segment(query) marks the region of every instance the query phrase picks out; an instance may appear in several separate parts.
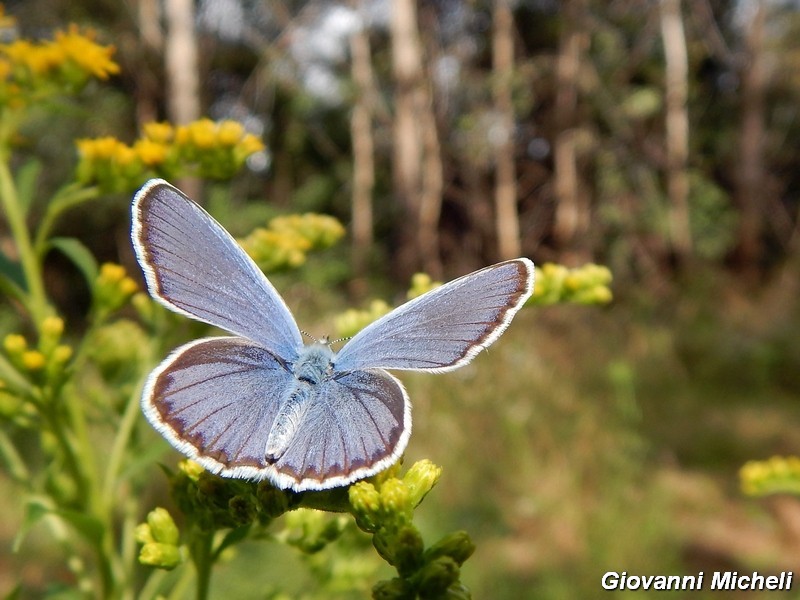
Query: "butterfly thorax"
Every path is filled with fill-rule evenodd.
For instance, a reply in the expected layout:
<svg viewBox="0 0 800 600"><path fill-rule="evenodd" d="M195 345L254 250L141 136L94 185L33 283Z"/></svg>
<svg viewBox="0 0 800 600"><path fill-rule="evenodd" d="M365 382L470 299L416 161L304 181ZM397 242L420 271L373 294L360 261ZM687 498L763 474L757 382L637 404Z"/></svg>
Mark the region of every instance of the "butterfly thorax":
<svg viewBox="0 0 800 600"><path fill-rule="evenodd" d="M312 384L318 384L330 377L332 370L332 360L335 354L328 344L320 343L315 343L303 347L300 352L298 357L294 364L293 373L296 379L300 381Z"/></svg>

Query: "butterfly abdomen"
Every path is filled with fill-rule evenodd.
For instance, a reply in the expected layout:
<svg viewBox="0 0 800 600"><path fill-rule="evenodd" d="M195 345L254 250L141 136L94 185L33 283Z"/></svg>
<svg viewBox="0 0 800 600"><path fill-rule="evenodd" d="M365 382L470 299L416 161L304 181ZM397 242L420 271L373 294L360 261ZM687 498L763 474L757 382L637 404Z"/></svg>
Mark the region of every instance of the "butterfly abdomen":
<svg viewBox="0 0 800 600"><path fill-rule="evenodd" d="M283 402L274 420L266 446L265 455L267 462L274 463L280 459L289 447L295 434L316 395L314 387L329 378L332 369L331 360L334 352L327 345L321 344L313 344L303 348L293 366L292 370L296 383Z"/></svg>

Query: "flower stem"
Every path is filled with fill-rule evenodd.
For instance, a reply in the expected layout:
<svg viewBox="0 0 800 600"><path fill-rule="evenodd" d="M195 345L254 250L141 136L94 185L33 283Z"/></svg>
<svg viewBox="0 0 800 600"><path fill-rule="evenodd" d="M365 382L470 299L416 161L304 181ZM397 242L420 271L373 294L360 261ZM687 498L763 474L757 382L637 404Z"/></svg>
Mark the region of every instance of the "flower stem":
<svg viewBox="0 0 800 600"><path fill-rule="evenodd" d="M16 245L27 286L28 304L27 308L37 328L50 310L46 298L40 265L32 245L30 236L26 226L24 212L20 204L18 195L9 166L5 157L0 157L0 198Z"/></svg>
<svg viewBox="0 0 800 600"><path fill-rule="evenodd" d="M33 247L39 260L41 260L47 248L47 240L58 217L67 210L86 201L99 197L99 189L95 187L86 188L79 184L71 184L60 188L49 204L37 229Z"/></svg>
<svg viewBox="0 0 800 600"><path fill-rule="evenodd" d="M213 533L196 530L190 545L192 560L194 564L196 573L196 600L207 600L209 597L211 572L213 564L213 555L212 551L213 537Z"/></svg>

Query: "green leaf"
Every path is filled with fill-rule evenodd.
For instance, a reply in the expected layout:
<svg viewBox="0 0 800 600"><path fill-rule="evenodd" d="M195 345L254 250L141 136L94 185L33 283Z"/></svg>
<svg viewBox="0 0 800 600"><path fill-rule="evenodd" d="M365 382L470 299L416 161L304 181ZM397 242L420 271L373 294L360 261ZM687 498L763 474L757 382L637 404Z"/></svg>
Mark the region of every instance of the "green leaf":
<svg viewBox="0 0 800 600"><path fill-rule="evenodd" d="M27 287L23 271L20 264L12 260L2 252L0 252L0 284L5 292L18 297L24 297Z"/></svg>
<svg viewBox="0 0 800 600"><path fill-rule="evenodd" d="M104 525L95 517L71 510L63 510L55 508L49 498L35 496L28 500L20 529L12 544L12 551L17 552L28 533L41 519L49 515L57 516L69 524L85 539L94 546L100 545L104 532Z"/></svg>
<svg viewBox="0 0 800 600"><path fill-rule="evenodd" d="M227 548L245 539L250 531L251 525L247 525L241 526L231 530L227 533L214 552L215 558L218 558L223 551Z"/></svg>
<svg viewBox="0 0 800 600"><path fill-rule="evenodd" d="M20 528L12 543L12 552L18 552L25 538L32 528L45 516L51 511L43 499L37 497L33 497L26 502L25 511Z"/></svg>
<svg viewBox="0 0 800 600"><path fill-rule="evenodd" d="M100 546L104 532L104 527L101 521L95 517L77 511L69 510L52 510L53 514L57 515L73 526L84 538L94 546Z"/></svg>
<svg viewBox="0 0 800 600"><path fill-rule="evenodd" d="M99 270L97 262L91 252L78 239L72 238L58 237L50 239L47 245L58 250L71 260L81 272L86 280L90 288L94 285Z"/></svg>
<svg viewBox="0 0 800 600"><path fill-rule="evenodd" d="M16 181L17 191L20 204L26 213L31 205L35 196L35 192L37 188L37 181L42 168L41 162L36 159L31 159L19 168L17 172Z"/></svg>
<svg viewBox="0 0 800 600"><path fill-rule="evenodd" d="M6 391L9 391L27 395L31 392L31 385L4 356L0 355L0 375L7 385Z"/></svg>

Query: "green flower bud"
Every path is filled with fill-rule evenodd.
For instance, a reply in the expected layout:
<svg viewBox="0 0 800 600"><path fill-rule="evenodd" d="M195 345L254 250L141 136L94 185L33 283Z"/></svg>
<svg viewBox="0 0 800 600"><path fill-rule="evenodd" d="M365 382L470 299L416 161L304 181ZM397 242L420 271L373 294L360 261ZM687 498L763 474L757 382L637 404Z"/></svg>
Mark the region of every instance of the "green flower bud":
<svg viewBox="0 0 800 600"><path fill-rule="evenodd" d="M64 330L64 321L60 318L55 316L51 316L45 318L40 324L40 331L39 348L42 353L49 355L55 348L60 340Z"/></svg>
<svg viewBox="0 0 800 600"><path fill-rule="evenodd" d="M181 561L180 549L174 545L155 542L144 544L139 555L139 563L168 570L175 568Z"/></svg>
<svg viewBox="0 0 800 600"><path fill-rule="evenodd" d="M413 600L417 597L412 587L405 579L395 578L394 579L381 581L374 585L372 591L372 598L375 600Z"/></svg>
<svg viewBox="0 0 800 600"><path fill-rule="evenodd" d="M147 523L142 523L137 525L134 531L134 538L137 542L141 544L145 544L152 543L156 541L152 534L150 527Z"/></svg>
<svg viewBox="0 0 800 600"><path fill-rule="evenodd" d="M10 418L19 416L23 409L24 401L19 397L2 389L5 387L4 382L0 381L0 418L10 419Z"/></svg>
<svg viewBox="0 0 800 600"><path fill-rule="evenodd" d="M442 469L429 460L425 459L416 462L408 471L404 476L403 481L409 492L409 499L412 506L416 507L437 482L442 473Z"/></svg>
<svg viewBox="0 0 800 600"><path fill-rule="evenodd" d="M174 521L168 511L158 506L147 515L147 524L154 540L162 544L177 545L179 540L179 531Z"/></svg>
<svg viewBox="0 0 800 600"><path fill-rule="evenodd" d="M384 470L375 475L372 480L380 490L382 485L382 484L389 479L400 479L402 468L403 459L402 456L399 460Z"/></svg>
<svg viewBox="0 0 800 600"><path fill-rule="evenodd" d="M381 485L380 494L381 504L384 513L387 517L399 519L404 521L411 516L413 509L411 498L408 487L399 479L392 478L387 480Z"/></svg>
<svg viewBox="0 0 800 600"><path fill-rule="evenodd" d="M468 588L458 581L448 588L443 596L443 600L472 600L472 596Z"/></svg>
<svg viewBox="0 0 800 600"><path fill-rule="evenodd" d="M205 471L201 465L191 460L186 459L180 462L178 466L181 471L191 480L196 482Z"/></svg>
<svg viewBox="0 0 800 600"><path fill-rule="evenodd" d="M419 584L418 589L421 598L440 598L450 586L457 582L459 578L460 572L459 566L453 559L448 556L441 556L426 564L419 572L418 575Z"/></svg>
<svg viewBox="0 0 800 600"><path fill-rule="evenodd" d="M289 508L289 500L285 492L266 481L263 481L258 484L256 492L256 497L260 507L260 514L263 520L269 521L278 517L286 513Z"/></svg>
<svg viewBox="0 0 800 600"><path fill-rule="evenodd" d="M358 526L363 530L369 532L374 532L377 526L378 520L378 515L381 505L381 498L379 493L373 484L365 481L360 481L348 487L348 495L353 514L356 519Z"/></svg>
<svg viewBox="0 0 800 600"><path fill-rule="evenodd" d="M57 364L62 365L69 361L70 358L72 357L73 351L71 347L67 345L62 344L55 347L52 355L53 361Z"/></svg>
<svg viewBox="0 0 800 600"><path fill-rule="evenodd" d="M454 560L460 567L475 551L475 546L466 531L456 531L445 536L425 551L425 560L429 562L437 558L444 556L448 556Z"/></svg>
<svg viewBox="0 0 800 600"><path fill-rule="evenodd" d="M153 320L155 313L155 306L150 297L145 292L138 292L133 295L131 301L132 305L141 319L147 324Z"/></svg>
<svg viewBox="0 0 800 600"><path fill-rule="evenodd" d="M412 526L403 526L394 537L394 556L395 560L394 565L400 575L405 577L410 575L416 571L422 564L424 545L422 538L418 530Z"/></svg>
<svg viewBox="0 0 800 600"><path fill-rule="evenodd" d="M377 552L385 561L394 566L396 565L395 556L395 552L397 541L394 532L386 528L380 528L373 536L372 542Z"/></svg>
<svg viewBox="0 0 800 600"><path fill-rule="evenodd" d="M252 501L248 497L237 495L230 499L228 504L231 515L231 517L235 523L243 525L252 523L256 515L256 509Z"/></svg>

